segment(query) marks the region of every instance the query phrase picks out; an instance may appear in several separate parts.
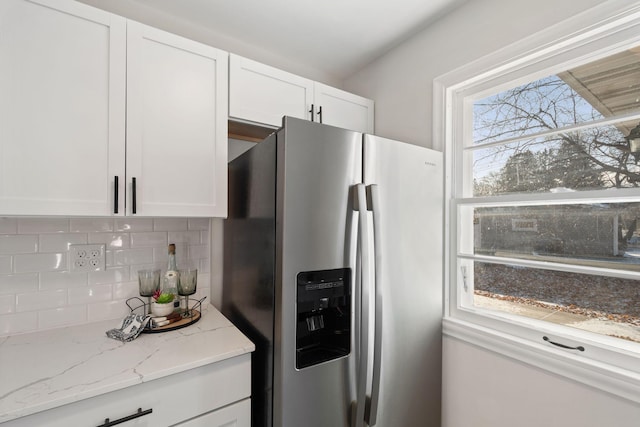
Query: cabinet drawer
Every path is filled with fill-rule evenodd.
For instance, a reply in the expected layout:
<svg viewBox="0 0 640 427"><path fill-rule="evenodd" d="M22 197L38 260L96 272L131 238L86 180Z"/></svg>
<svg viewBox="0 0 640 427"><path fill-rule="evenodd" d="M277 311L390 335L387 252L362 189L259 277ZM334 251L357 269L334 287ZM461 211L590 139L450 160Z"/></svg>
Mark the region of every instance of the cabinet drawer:
<svg viewBox="0 0 640 427"><path fill-rule="evenodd" d="M251 402L250 398L245 400L203 415L180 424L176 427L225 427L229 426L240 427L251 427L251 417L250 413L251 409Z"/></svg>
<svg viewBox="0 0 640 427"><path fill-rule="evenodd" d="M143 411L152 409L151 413L120 424L124 427L134 426L138 427L172 425L250 397L250 372L251 354L246 354L219 362L168 376L48 410L1 424L4 427L30 427L44 425L49 427L88 426L101 426L107 417L112 421L135 414L139 407Z"/></svg>

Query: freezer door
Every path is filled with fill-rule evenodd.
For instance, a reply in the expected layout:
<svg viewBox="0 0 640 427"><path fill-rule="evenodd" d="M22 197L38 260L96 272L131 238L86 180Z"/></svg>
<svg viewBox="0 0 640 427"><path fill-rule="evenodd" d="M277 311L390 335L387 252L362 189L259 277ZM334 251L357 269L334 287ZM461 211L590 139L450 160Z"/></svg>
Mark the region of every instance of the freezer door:
<svg viewBox="0 0 640 427"><path fill-rule="evenodd" d="M252 383L251 400L253 425L270 427L272 422L274 294L275 261L275 222L276 162L276 136L272 135L229 164L229 190L228 219L224 221L224 254L222 311L255 345L256 349L252 355L251 372Z"/></svg>
<svg viewBox="0 0 640 427"><path fill-rule="evenodd" d="M355 261L356 255L357 221L350 195L353 186L362 179L362 134L298 119L285 118L283 127L277 134L276 265L274 349L274 426L337 427L347 426L354 393L353 361L355 352L353 334L355 322L352 315L346 326L339 324L340 306L348 300L349 306L354 308L357 290ZM344 341L325 339L320 335L330 327L336 332L350 334L348 346ZM314 344L326 347L313 349Z"/></svg>
<svg viewBox="0 0 640 427"><path fill-rule="evenodd" d="M398 426L440 426L442 283L443 186L442 153L416 146L369 135L364 135L364 180L369 191L373 220L377 294L374 302L376 315L374 339L375 343L370 353L373 360L372 380L368 393L372 401L365 417L370 424L383 427Z"/></svg>

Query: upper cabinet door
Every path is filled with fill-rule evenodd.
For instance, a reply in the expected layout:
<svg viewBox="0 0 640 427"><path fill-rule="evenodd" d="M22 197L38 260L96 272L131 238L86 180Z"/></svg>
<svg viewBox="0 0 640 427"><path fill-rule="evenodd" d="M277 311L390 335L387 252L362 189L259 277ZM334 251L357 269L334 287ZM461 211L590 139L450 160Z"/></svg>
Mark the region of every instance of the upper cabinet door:
<svg viewBox="0 0 640 427"><path fill-rule="evenodd" d="M62 0L1 0L0 8L0 215L114 215L114 181L124 182L125 87L126 24L123 18L75 2ZM123 212L124 203L121 196L119 213Z"/></svg>
<svg viewBox="0 0 640 427"><path fill-rule="evenodd" d="M373 134L374 130L374 102L369 99L332 87L319 83L315 83L315 91L314 98L316 117L316 121L335 126L365 133Z"/></svg>
<svg viewBox="0 0 640 427"><path fill-rule="evenodd" d="M227 216L227 109L228 53L142 24L129 21L127 33L127 214L150 216Z"/></svg>
<svg viewBox="0 0 640 427"><path fill-rule="evenodd" d="M286 115L302 119L311 119L312 115L310 111L313 100L313 81L295 75L248 59L230 54L229 108L229 117L278 127L282 126L282 117Z"/></svg>
<svg viewBox="0 0 640 427"><path fill-rule="evenodd" d="M374 127L374 105L373 101L257 62L232 54L230 58L229 107L229 118L280 127L282 123L282 117L287 116L316 121L360 132L373 133Z"/></svg>

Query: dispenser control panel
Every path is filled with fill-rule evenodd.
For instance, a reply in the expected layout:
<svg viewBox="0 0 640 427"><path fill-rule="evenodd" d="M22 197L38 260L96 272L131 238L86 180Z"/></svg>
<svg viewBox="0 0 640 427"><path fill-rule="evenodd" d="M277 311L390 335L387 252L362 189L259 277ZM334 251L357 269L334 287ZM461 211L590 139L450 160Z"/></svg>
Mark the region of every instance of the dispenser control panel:
<svg viewBox="0 0 640 427"><path fill-rule="evenodd" d="M350 353L351 303L351 268L301 272L297 276L297 293L296 362L296 368L301 369L345 356Z"/></svg>

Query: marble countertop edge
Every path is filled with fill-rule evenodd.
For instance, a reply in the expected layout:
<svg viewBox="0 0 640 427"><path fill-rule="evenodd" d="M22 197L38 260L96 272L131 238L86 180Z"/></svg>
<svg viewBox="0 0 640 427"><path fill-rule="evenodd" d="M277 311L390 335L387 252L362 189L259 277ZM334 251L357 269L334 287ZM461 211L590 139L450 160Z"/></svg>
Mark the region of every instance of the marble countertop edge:
<svg viewBox="0 0 640 427"><path fill-rule="evenodd" d="M198 322L184 328L162 333L141 334L136 340L125 343L106 337L106 330L116 325L119 321L103 322L67 327L56 330L15 336L0 340L0 390L0 423L51 409L158 379L252 352L256 347L213 306L207 306ZM35 367L29 371L25 371L25 366Z"/></svg>

